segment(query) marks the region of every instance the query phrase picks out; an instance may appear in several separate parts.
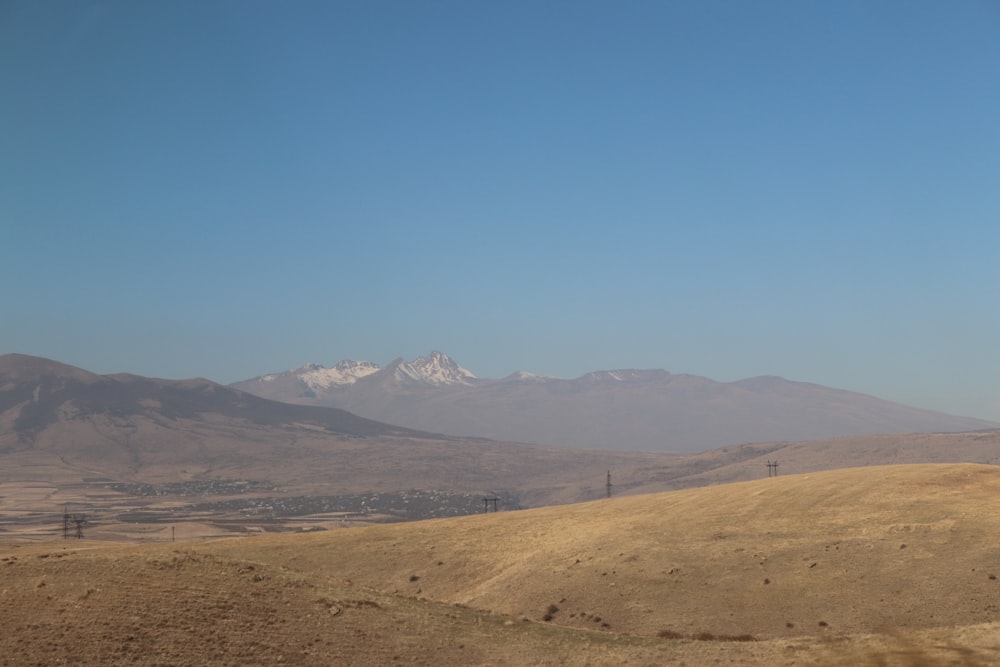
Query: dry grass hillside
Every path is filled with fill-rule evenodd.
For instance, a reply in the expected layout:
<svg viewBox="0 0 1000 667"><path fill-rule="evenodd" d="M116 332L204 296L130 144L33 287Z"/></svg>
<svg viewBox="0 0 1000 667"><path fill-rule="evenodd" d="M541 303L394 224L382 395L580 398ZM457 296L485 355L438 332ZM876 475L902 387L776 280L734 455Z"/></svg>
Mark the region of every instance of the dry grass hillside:
<svg viewBox="0 0 1000 667"><path fill-rule="evenodd" d="M893 433L796 442L764 442L739 444L677 458L667 464L638 469L630 476L620 475L620 488L627 488L630 493L651 493L672 489L687 488L759 479L768 475L766 464L772 461L779 462L779 474L785 475L864 466L934 463L971 463L1000 464L1000 429L959 433Z"/></svg>
<svg viewBox="0 0 1000 667"><path fill-rule="evenodd" d="M849 469L548 508L297 535L274 535L209 542L121 546L80 541L0 546L0 624L0 665L178 665L369 664L500 665L735 664L778 665L988 665L1000 659L1000 558L995 537L1000 531L1000 468L981 465L913 465Z"/></svg>

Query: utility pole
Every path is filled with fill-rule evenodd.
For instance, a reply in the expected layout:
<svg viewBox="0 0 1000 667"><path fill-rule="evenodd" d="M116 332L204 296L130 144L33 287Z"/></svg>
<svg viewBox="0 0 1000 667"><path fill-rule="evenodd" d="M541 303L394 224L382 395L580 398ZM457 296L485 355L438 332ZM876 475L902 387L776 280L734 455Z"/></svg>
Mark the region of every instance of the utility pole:
<svg viewBox="0 0 1000 667"><path fill-rule="evenodd" d="M86 514L70 514L68 510L68 504L64 505L63 526L63 539L70 539L71 525L76 527L71 536L77 539L83 539L83 527L89 523Z"/></svg>
<svg viewBox="0 0 1000 667"><path fill-rule="evenodd" d="M76 529L74 537L77 539L83 539L84 536L83 531L83 526L88 523L85 515L81 514L82 515L73 515L72 519L76 526Z"/></svg>
<svg viewBox="0 0 1000 667"><path fill-rule="evenodd" d="M778 473L777 469L779 464L776 460L772 462L772 461L768 460L767 464L768 470L768 477L777 477Z"/></svg>
<svg viewBox="0 0 1000 667"><path fill-rule="evenodd" d="M611 488L612 490L611 474L610 470L607 471L606 486L606 498L610 498L612 493Z"/></svg>

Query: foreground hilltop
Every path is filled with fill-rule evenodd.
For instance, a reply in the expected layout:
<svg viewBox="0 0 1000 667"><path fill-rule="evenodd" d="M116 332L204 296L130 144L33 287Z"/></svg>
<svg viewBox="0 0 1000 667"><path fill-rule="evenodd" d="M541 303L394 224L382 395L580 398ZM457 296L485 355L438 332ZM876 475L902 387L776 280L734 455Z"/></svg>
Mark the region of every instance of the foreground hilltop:
<svg viewBox="0 0 1000 667"><path fill-rule="evenodd" d="M995 665L1000 591L993 536L1000 530L1000 468L978 465L917 465L850 469L549 508L301 535L127 547L80 542L0 548L0 563L5 575L0 664L160 664L434 665L705 664L760 665Z"/></svg>
<svg viewBox="0 0 1000 667"><path fill-rule="evenodd" d="M540 620L551 613L553 623L651 636L663 631L777 638L824 633L865 633L889 627L912 629L1000 620L1000 568L993 537L1000 528L1000 467L969 465L884 466L838 470L525 511L324 534L292 543L274 539L209 546L214 553L253 554L254 558L344 578L372 588Z"/></svg>

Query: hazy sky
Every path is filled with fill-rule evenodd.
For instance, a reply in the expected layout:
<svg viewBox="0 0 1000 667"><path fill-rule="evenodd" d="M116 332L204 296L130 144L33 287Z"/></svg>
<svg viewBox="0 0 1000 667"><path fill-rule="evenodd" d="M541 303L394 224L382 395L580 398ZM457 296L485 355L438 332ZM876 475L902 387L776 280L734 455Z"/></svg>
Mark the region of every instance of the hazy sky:
<svg viewBox="0 0 1000 667"><path fill-rule="evenodd" d="M116 2L3 0L0 11L0 351L43 355L95 371L234 381L315 361L409 359L438 348L481 377L501 377L519 369L569 378L597 369L660 368L728 381L765 373L859 391L923 407L1000 420L1000 5L993 0L937 1L518 1Z"/></svg>

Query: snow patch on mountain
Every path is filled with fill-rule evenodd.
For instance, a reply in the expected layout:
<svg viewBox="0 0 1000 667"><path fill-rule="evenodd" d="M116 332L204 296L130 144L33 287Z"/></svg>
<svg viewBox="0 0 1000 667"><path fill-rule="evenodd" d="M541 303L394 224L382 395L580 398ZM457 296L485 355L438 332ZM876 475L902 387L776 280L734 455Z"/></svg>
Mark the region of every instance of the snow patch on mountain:
<svg viewBox="0 0 1000 667"><path fill-rule="evenodd" d="M595 371L581 376L578 381L589 383L640 383L665 381L671 378L671 374L667 371L655 369L621 369L617 370Z"/></svg>
<svg viewBox="0 0 1000 667"><path fill-rule="evenodd" d="M404 383L414 382L433 385L472 385L478 377L459 365L450 356L434 350L428 357L420 357L410 362L399 359L388 366L395 380Z"/></svg>
<svg viewBox="0 0 1000 667"><path fill-rule="evenodd" d="M503 382L514 382L528 384L537 383L539 384L558 379L553 377L536 374L525 371L517 371L500 380Z"/></svg>
<svg viewBox="0 0 1000 667"><path fill-rule="evenodd" d="M371 376L371 381L386 381L401 385L420 385L440 387L453 385L471 386L479 382L477 376L457 363L448 355L435 351L428 355L409 361L399 358L383 367L369 361L343 360L329 368L317 363L308 363L291 370L262 376L233 384L253 393L252 386L264 384L281 387L278 392L285 391L284 386L288 381L304 383L315 397L356 383ZM273 397L273 393L264 389L263 397Z"/></svg>
<svg viewBox="0 0 1000 667"><path fill-rule="evenodd" d="M332 386L353 384L359 379L375 373L380 370L379 366L371 362L363 361L343 360L330 369L318 364L309 364L296 371L299 376L312 390L327 389Z"/></svg>

